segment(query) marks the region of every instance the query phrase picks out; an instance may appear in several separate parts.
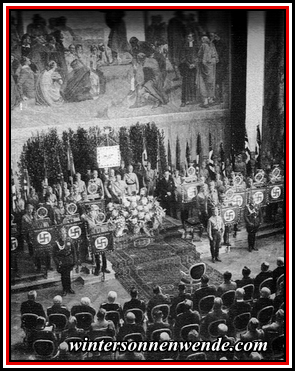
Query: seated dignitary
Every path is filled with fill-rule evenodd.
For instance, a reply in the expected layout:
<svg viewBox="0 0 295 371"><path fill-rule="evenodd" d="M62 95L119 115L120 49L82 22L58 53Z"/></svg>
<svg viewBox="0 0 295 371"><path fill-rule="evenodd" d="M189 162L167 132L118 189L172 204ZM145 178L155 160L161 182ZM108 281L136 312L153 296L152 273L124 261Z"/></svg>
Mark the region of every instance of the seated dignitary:
<svg viewBox="0 0 295 371"><path fill-rule="evenodd" d="M94 317L96 313L95 309L91 306L91 300L87 297L82 297L80 303L81 304L75 305L71 308L71 315L74 316L78 313L85 312L91 313L93 316Z"/></svg>
<svg viewBox="0 0 295 371"><path fill-rule="evenodd" d="M36 302L37 294L38 293L34 290L35 291L31 291L27 294L28 300L22 303L21 306L21 314L30 313L38 315L36 316L41 316L45 318L46 318L45 312L41 303Z"/></svg>
<svg viewBox="0 0 295 371"><path fill-rule="evenodd" d="M58 295L53 298L53 304L52 306L47 308L47 316L51 315L52 314L64 314L68 319L70 316L70 312L66 306L64 305L62 305L62 297L59 295Z"/></svg>

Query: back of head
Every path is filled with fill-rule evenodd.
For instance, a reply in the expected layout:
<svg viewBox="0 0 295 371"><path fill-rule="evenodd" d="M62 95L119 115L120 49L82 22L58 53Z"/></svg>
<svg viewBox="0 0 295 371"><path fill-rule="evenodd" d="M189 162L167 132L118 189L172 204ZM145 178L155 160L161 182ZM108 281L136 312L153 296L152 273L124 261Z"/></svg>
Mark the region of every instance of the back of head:
<svg viewBox="0 0 295 371"><path fill-rule="evenodd" d="M262 360L262 355L261 357L260 353L256 352L251 352L250 356L249 354L249 359L253 361L258 361Z"/></svg>
<svg viewBox="0 0 295 371"><path fill-rule="evenodd" d="M68 325L69 328L75 328L77 324L77 320L75 316L73 316L69 318Z"/></svg>
<svg viewBox="0 0 295 371"><path fill-rule="evenodd" d="M278 322L280 322L284 321L284 310L282 309L280 309L276 312L275 317Z"/></svg>
<svg viewBox="0 0 295 371"><path fill-rule="evenodd" d="M224 281L228 281L231 280L232 276L232 274L228 271L226 271L223 275Z"/></svg>
<svg viewBox="0 0 295 371"><path fill-rule="evenodd" d="M245 290L243 288L240 288L236 289L235 293L235 297L237 300L241 300L243 299L245 294Z"/></svg>
<svg viewBox="0 0 295 371"><path fill-rule="evenodd" d="M266 272L269 268L269 263L267 262L263 262L261 265L261 271Z"/></svg>
<svg viewBox="0 0 295 371"><path fill-rule="evenodd" d="M160 335L159 340L161 342L168 341L172 340L171 339L170 335L166 332L162 332Z"/></svg>
<svg viewBox="0 0 295 371"><path fill-rule="evenodd" d="M100 308L97 313L97 316L98 320L103 320L105 319L106 311L105 309L101 308Z"/></svg>
<svg viewBox="0 0 295 371"><path fill-rule="evenodd" d="M263 298L269 298L271 294L271 290L269 288L265 287L263 287L260 291L260 296Z"/></svg>
<svg viewBox="0 0 295 371"><path fill-rule="evenodd" d="M37 297L37 293L34 289L33 291L29 291L28 295L27 293L28 300L30 300L35 301Z"/></svg>
<svg viewBox="0 0 295 371"><path fill-rule="evenodd" d="M134 324L135 322L136 317L135 317L134 313L130 312L129 311L126 315L126 322L129 324Z"/></svg>
<svg viewBox="0 0 295 371"><path fill-rule="evenodd" d="M277 265L280 266L284 266L284 257L278 257L277 260Z"/></svg>
<svg viewBox="0 0 295 371"><path fill-rule="evenodd" d="M114 303L116 301L117 297L117 293L114 291L110 291L108 294L107 298L109 303Z"/></svg>
<svg viewBox="0 0 295 371"><path fill-rule="evenodd" d="M206 285L207 285L209 281L209 277L208 276L204 274L201 278L201 284Z"/></svg>
<svg viewBox="0 0 295 371"><path fill-rule="evenodd" d="M216 310L220 310L223 304L223 302L221 298L217 297L214 300L213 308L214 312Z"/></svg>
<svg viewBox="0 0 295 371"><path fill-rule="evenodd" d="M91 302L89 298L88 297L85 297L81 298L81 305L90 306L91 304Z"/></svg>
<svg viewBox="0 0 295 371"><path fill-rule="evenodd" d="M198 341L199 337L199 332L198 334L197 330L194 329L190 331L187 336L187 340L190 341L194 342Z"/></svg>
<svg viewBox="0 0 295 371"><path fill-rule="evenodd" d="M158 285L153 288L153 293L156 295L160 293L161 292L160 285L159 287Z"/></svg>
<svg viewBox="0 0 295 371"><path fill-rule="evenodd" d="M228 330L228 329L227 325L223 324L219 324L218 327L218 334L221 336L223 336L227 334Z"/></svg>
<svg viewBox="0 0 295 371"><path fill-rule="evenodd" d="M62 297L59 295L58 295L54 297L53 300L53 304L57 305L61 305L62 303Z"/></svg>
<svg viewBox="0 0 295 371"><path fill-rule="evenodd" d="M155 310L154 313L155 322L156 321L160 321L163 317L163 313L162 311L158 309L159 310Z"/></svg>
<svg viewBox="0 0 295 371"><path fill-rule="evenodd" d="M244 266L243 270L242 268L242 274L244 277L248 277L251 273L251 271L247 266Z"/></svg>
<svg viewBox="0 0 295 371"><path fill-rule="evenodd" d="M131 298L133 299L137 298L138 294L138 291L133 287L132 289L131 287L130 294Z"/></svg>
<svg viewBox="0 0 295 371"><path fill-rule="evenodd" d="M255 331L259 326L259 322L257 318L253 317L249 320L248 325L248 330L251 331Z"/></svg>

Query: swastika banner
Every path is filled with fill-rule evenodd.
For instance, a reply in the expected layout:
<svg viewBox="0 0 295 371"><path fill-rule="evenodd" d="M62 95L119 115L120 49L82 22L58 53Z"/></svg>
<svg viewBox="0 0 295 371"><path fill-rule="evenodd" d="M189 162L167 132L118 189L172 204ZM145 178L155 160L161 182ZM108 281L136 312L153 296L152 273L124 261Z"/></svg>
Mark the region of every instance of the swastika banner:
<svg viewBox="0 0 295 371"><path fill-rule="evenodd" d="M77 240L83 238L84 234L85 236L84 230L84 226L83 222L73 222L75 223L63 224L64 225L60 226L59 231L61 228L65 228L67 233L67 237L73 240Z"/></svg>
<svg viewBox="0 0 295 371"><path fill-rule="evenodd" d="M236 207L224 207L220 209L221 216L223 220L225 225L231 225L235 224L239 221L240 217L240 207L238 206L234 206Z"/></svg>
<svg viewBox="0 0 295 371"><path fill-rule="evenodd" d="M90 243L94 254L99 254L103 252L113 250L113 237L112 232L104 232L106 233L93 234L89 236L90 238Z"/></svg>
<svg viewBox="0 0 295 371"><path fill-rule="evenodd" d="M49 227L45 228L39 229L34 229L34 230L30 232L31 240L34 247L34 248L38 249L47 248L51 248L56 240L56 232L55 227Z"/></svg>
<svg viewBox="0 0 295 371"><path fill-rule="evenodd" d="M267 188L267 199L268 203L272 203L279 202L283 201L284 197L284 188L283 184L272 184L274 185L269 185Z"/></svg>
<svg viewBox="0 0 295 371"><path fill-rule="evenodd" d="M251 194L253 196L255 205L260 206L258 207L265 206L267 203L267 189L266 187L262 187L262 188L253 189L249 191L247 191L247 202L249 202Z"/></svg>

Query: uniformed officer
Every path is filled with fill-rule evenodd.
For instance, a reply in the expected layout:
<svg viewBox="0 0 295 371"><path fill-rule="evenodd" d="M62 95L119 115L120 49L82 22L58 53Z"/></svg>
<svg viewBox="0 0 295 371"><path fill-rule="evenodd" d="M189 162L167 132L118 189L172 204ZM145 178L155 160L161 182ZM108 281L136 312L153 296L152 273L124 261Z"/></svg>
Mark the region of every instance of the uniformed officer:
<svg viewBox="0 0 295 371"><path fill-rule="evenodd" d="M255 246L255 242L256 234L258 230L261 223L261 212L259 207L255 205L254 199L253 196L250 196L250 200L249 204L246 205L244 214L246 225L246 229L248 233L248 248L250 253L252 250L258 251L258 250Z"/></svg>

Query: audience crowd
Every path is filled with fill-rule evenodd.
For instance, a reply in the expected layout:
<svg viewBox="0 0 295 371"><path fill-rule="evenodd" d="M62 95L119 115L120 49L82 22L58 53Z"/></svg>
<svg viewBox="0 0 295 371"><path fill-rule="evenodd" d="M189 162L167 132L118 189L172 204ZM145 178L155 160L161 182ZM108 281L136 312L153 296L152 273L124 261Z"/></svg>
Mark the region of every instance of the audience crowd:
<svg viewBox="0 0 295 371"><path fill-rule="evenodd" d="M55 296L51 307L45 308L37 300L37 291L29 291L27 300L21 304L22 328L25 333L24 341L30 354L37 359L84 360L205 360L280 360L284 359L285 307L284 259L280 256L277 260L277 267L271 271L267 262L261 263L261 272L255 277L251 277L251 270L247 267L242 268L242 278L233 282L231 272L224 272L224 282L217 287L211 284L208 276L203 274L200 281L191 291L181 281L175 296L166 295L158 285L153 288L153 297L147 302L140 299L140 294L134 286L130 290L130 300L122 303L113 290L109 292L105 301L97 307L93 306L90 298L84 297L70 309L66 307L61 296ZM69 342L85 338L95 341L103 340L108 341L183 341L195 342L199 341L212 342L220 338L234 346L237 341L248 342L262 341L267 343L267 349L247 348L241 351L216 352L203 350L195 353L191 350L187 352L169 351L140 352L132 351L120 352L116 351L104 352L69 352Z"/></svg>

